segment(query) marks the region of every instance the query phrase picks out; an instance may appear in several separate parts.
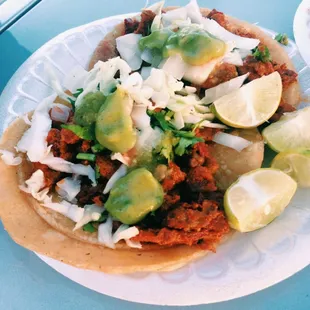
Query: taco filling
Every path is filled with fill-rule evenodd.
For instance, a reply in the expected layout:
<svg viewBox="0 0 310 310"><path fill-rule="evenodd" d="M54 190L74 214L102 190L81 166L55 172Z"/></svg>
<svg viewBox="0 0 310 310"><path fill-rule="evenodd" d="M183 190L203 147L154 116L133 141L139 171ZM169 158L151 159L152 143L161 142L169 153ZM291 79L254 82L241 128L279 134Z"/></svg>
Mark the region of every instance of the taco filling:
<svg viewBox="0 0 310 310"><path fill-rule="evenodd" d="M91 243L97 243L113 249L122 244L135 248L147 248L151 245L170 247L178 245L195 246L201 249L215 251L217 244L231 231L223 205L225 190L243 174L261 167L264 157L264 143L260 132L267 122L276 122L284 113L295 111L298 102L288 95L292 87L298 88L296 72L285 63L275 60L268 42L254 31L233 22L222 13L215 10L200 11L196 1L191 1L186 7L164 10L162 2L142 11L140 16L127 18L100 42L91 59L88 72L79 67L65 77L63 88L50 67L46 70L52 78L56 94L43 100L30 117L29 126L16 146L19 155L3 153L2 158L8 164L29 167L20 188L39 202L35 209L51 226L59 228L60 224L50 219L51 214L58 214L71 220L59 230L78 240L83 233Z"/></svg>

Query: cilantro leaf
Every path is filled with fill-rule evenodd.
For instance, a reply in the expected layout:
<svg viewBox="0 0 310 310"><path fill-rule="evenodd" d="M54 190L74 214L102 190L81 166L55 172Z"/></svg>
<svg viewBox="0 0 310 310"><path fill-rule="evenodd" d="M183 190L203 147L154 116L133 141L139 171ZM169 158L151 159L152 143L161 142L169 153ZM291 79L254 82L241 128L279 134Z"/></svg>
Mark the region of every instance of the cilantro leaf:
<svg viewBox="0 0 310 310"><path fill-rule="evenodd" d="M90 221L89 223L88 223L83 226L83 231L86 231L92 233L96 231L97 230Z"/></svg>
<svg viewBox="0 0 310 310"><path fill-rule="evenodd" d="M83 88L78 88L74 94L73 92L73 96L76 98L83 92Z"/></svg>
<svg viewBox="0 0 310 310"><path fill-rule="evenodd" d="M252 55L259 61L265 62L272 61L271 55L269 50L267 46L266 45L262 51L262 48L257 47L253 50L252 51Z"/></svg>
<svg viewBox="0 0 310 310"><path fill-rule="evenodd" d="M174 137L172 131L166 131L160 143L157 147L155 151L164 157L168 160L168 162L172 161L174 157L173 151L174 141Z"/></svg>
<svg viewBox="0 0 310 310"><path fill-rule="evenodd" d="M75 134L82 139L89 140L93 140L95 139L94 126L84 127L78 125L72 124L64 124L60 126L63 128L71 131Z"/></svg>
<svg viewBox="0 0 310 310"><path fill-rule="evenodd" d="M97 181L100 177L101 176L99 167L97 164L95 167L95 177Z"/></svg>
<svg viewBox="0 0 310 310"><path fill-rule="evenodd" d="M185 154L188 147L192 146L197 143L203 141L203 139L199 138L192 138L192 139L181 137L177 146L175 149L175 154L179 156L181 156Z"/></svg>
<svg viewBox="0 0 310 310"><path fill-rule="evenodd" d="M289 42L288 40L288 36L286 34L282 34L280 33L276 35L274 39L278 42L286 46L287 46Z"/></svg>
<svg viewBox="0 0 310 310"><path fill-rule="evenodd" d="M151 121L153 126L157 126L161 128L162 130L166 131L170 131L175 129L175 128L171 123L166 120L166 115L165 111L157 112L152 111L148 111L148 115L151 117Z"/></svg>

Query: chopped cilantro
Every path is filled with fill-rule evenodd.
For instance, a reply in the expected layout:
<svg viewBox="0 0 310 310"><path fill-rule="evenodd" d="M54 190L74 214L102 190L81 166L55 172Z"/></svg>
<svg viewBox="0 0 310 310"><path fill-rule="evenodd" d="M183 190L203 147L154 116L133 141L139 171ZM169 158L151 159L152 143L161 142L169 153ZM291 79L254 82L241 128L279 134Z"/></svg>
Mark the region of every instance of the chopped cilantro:
<svg viewBox="0 0 310 310"><path fill-rule="evenodd" d="M95 145L91 147L92 152L94 153L98 153L104 150L106 148L102 146L102 145L98 143L96 144Z"/></svg>
<svg viewBox="0 0 310 310"><path fill-rule="evenodd" d="M95 138L94 130L93 126L85 127L73 124L65 124L60 126L63 128L71 131L82 139L89 140L94 140Z"/></svg>
<svg viewBox="0 0 310 310"><path fill-rule="evenodd" d="M83 226L83 231L86 231L92 233L96 231L96 229L91 222L88 223Z"/></svg>
<svg viewBox="0 0 310 310"><path fill-rule="evenodd" d="M83 92L83 88L78 88L74 94L73 92L73 96L76 98Z"/></svg>
<svg viewBox="0 0 310 310"><path fill-rule="evenodd" d="M191 146L199 142L201 142L204 140L201 138L196 137L194 138L187 138L181 137L178 144L177 145L175 149L175 153L176 155L181 156L185 154L186 153L186 149Z"/></svg>
<svg viewBox="0 0 310 310"><path fill-rule="evenodd" d="M280 34L280 33L276 35L274 39L280 43L286 46L287 46L289 42L288 40L288 36L285 34Z"/></svg>
<svg viewBox="0 0 310 310"><path fill-rule="evenodd" d="M99 167L97 164L95 167L95 177L97 181L100 177L101 176Z"/></svg>
<svg viewBox="0 0 310 310"><path fill-rule="evenodd" d="M259 49L259 47L257 47L253 50L252 51L252 55L258 60L264 62L272 61L271 55L269 50L267 46L266 47L265 45L264 50Z"/></svg>
<svg viewBox="0 0 310 310"><path fill-rule="evenodd" d="M106 212L103 212L97 222L100 223L102 223L106 221L108 217L108 212L104 211Z"/></svg>
<svg viewBox="0 0 310 310"><path fill-rule="evenodd" d="M166 113L165 111L157 112L152 111L148 111L148 114L151 118L152 125L160 127L163 131L170 131L175 129L175 127L169 122L165 119L166 115Z"/></svg>
<svg viewBox="0 0 310 310"><path fill-rule="evenodd" d="M75 100L73 100L69 97L67 97L67 99L70 103L72 106L72 110L75 111Z"/></svg>
<svg viewBox="0 0 310 310"><path fill-rule="evenodd" d="M172 131L167 131L165 132L160 144L158 146L155 151L164 157L168 160L168 162L172 161L174 156L173 151L174 137Z"/></svg>
<svg viewBox="0 0 310 310"><path fill-rule="evenodd" d="M78 153L76 157L77 159L81 160L94 161L96 160L96 156L95 154L85 153Z"/></svg>

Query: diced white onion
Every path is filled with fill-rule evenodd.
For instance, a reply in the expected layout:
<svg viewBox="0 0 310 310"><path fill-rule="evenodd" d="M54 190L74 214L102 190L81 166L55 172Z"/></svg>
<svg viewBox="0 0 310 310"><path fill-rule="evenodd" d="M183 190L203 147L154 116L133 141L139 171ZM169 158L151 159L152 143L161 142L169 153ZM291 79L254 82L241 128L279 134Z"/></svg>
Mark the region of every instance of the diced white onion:
<svg viewBox="0 0 310 310"><path fill-rule="evenodd" d="M36 199L40 201L44 200L46 198L48 191L44 190L40 191L45 185L45 181L44 174L42 170L36 170L31 176L28 180L25 181L25 185L20 185L19 188L23 191L30 194Z"/></svg>
<svg viewBox="0 0 310 310"><path fill-rule="evenodd" d="M206 81L210 74L213 70L215 67L217 63L221 61L221 59L215 59L203 65L199 66L194 66L188 65L184 75L184 79L198 85L200 85L205 81Z"/></svg>
<svg viewBox="0 0 310 310"><path fill-rule="evenodd" d="M75 105L77 107L79 107L83 100L84 96L89 93L97 91L98 83L102 90L102 85L106 85L108 88L114 82L116 86L118 82L115 78L116 73L119 72L120 80L123 80L127 78L132 70L126 61L125 61L119 57L115 57L105 62L99 61L95 64L93 69L89 72L83 84L83 91L76 100Z"/></svg>
<svg viewBox="0 0 310 310"><path fill-rule="evenodd" d="M100 207L94 204L90 205L85 205L84 207L84 211L83 216L76 224L73 230L75 231L76 230L82 227L86 224L92 221L98 221L101 216L102 212L103 214L104 208L102 207Z"/></svg>
<svg viewBox="0 0 310 310"><path fill-rule="evenodd" d="M180 80L182 79L187 69L187 64L183 61L182 57L178 54L171 56L167 59L163 65L162 70L163 70L167 73L173 76L175 79Z"/></svg>
<svg viewBox="0 0 310 310"><path fill-rule="evenodd" d="M140 233L139 232L138 228L134 226L130 227L128 225L122 224L116 231L113 236L113 240L114 244L118 243L121 240L125 240L126 244L131 247L139 248L143 248L142 247L140 243L132 242L127 242L132 238L138 235Z"/></svg>
<svg viewBox="0 0 310 310"><path fill-rule="evenodd" d="M217 123L212 123L212 122L208 120L206 120L202 121L199 125L199 127L206 127L213 128L224 129L228 129L228 127L226 125Z"/></svg>
<svg viewBox="0 0 310 310"><path fill-rule="evenodd" d="M163 14L162 15L162 20L165 26L166 25L171 24L173 21L178 20L186 20L188 15L187 8L185 7L181 7L173 10L171 10Z"/></svg>
<svg viewBox="0 0 310 310"><path fill-rule="evenodd" d="M196 93L197 89L196 87L190 86L185 86L185 90L187 93L188 94L192 94Z"/></svg>
<svg viewBox="0 0 310 310"><path fill-rule="evenodd" d="M223 62L226 63L231 64L237 66L241 66L243 65L243 61L241 56L239 52L240 51L235 50L234 51L227 53L223 59Z"/></svg>
<svg viewBox="0 0 310 310"><path fill-rule="evenodd" d="M103 194L107 194L113 187L117 181L121 178L126 175L127 171L127 169L126 165L122 164L119 168L111 177L107 183L103 191Z"/></svg>
<svg viewBox="0 0 310 310"><path fill-rule="evenodd" d="M81 182L80 180L75 178L75 179L68 177L65 178L57 182L56 190L59 195L64 199L70 201L68 202L72 202L80 191L81 187Z"/></svg>
<svg viewBox="0 0 310 310"><path fill-rule="evenodd" d="M54 157L52 153L50 153L39 162L46 165L53 170L63 172L86 176L92 181L93 185L96 185L95 171L94 170L90 165L74 164L70 162L58 157Z"/></svg>
<svg viewBox="0 0 310 310"><path fill-rule="evenodd" d="M200 24L201 23L203 18L201 13L200 9L196 0L191 0L189 4L186 5L187 12L187 16L191 19L192 23Z"/></svg>
<svg viewBox="0 0 310 310"><path fill-rule="evenodd" d="M160 13L161 13L162 9L164 5L165 1L160 1L158 2L157 2L150 6L145 9L145 10L149 10L153 12L157 15Z"/></svg>
<svg viewBox="0 0 310 310"><path fill-rule="evenodd" d="M146 48L141 54L141 59L146 62L150 64L152 63L153 57L151 50Z"/></svg>
<svg viewBox="0 0 310 310"><path fill-rule="evenodd" d="M238 89L242 86L244 82L247 78L249 74L246 74L232 79L226 82L220 84L212 88L206 90L205 93L205 98L204 96L203 101L205 104L209 104L222 97Z"/></svg>
<svg viewBox="0 0 310 310"><path fill-rule="evenodd" d="M145 106L141 106L135 105L137 106L134 106L132 111L131 116L135 126L137 129L142 130L145 128L150 126L150 117L151 116L147 115L147 107Z"/></svg>
<svg viewBox="0 0 310 310"><path fill-rule="evenodd" d="M31 162L38 162L47 154L48 150L46 138L51 128L52 122L49 113L52 104L56 97L56 94L46 98L38 105L33 114L31 127L25 132L20 140L17 145L17 149L21 152L27 153L28 157Z"/></svg>
<svg viewBox="0 0 310 310"><path fill-rule="evenodd" d="M142 36L141 34L137 34L131 33L119 37L116 39L116 43L117 49L119 52L121 56L129 65L133 71L137 70L141 67L142 61L141 56L141 52L138 45L139 41Z"/></svg>
<svg viewBox="0 0 310 310"><path fill-rule="evenodd" d="M72 94L73 93L79 88L80 88L86 78L88 74L88 72L81 66L79 65L75 67L65 76L63 84L65 88L69 90Z"/></svg>
<svg viewBox="0 0 310 310"><path fill-rule="evenodd" d="M123 164L127 166L129 166L131 161L131 158L128 156L124 154L118 153L114 153L111 155L111 159L113 160L117 160L121 162Z"/></svg>
<svg viewBox="0 0 310 310"><path fill-rule="evenodd" d="M54 121L63 122L61 123L66 123L69 117L69 116L71 109L71 108L62 104L59 104L55 103L52 105L51 114L51 119Z"/></svg>
<svg viewBox="0 0 310 310"><path fill-rule="evenodd" d="M252 144L253 143L241 137L225 133L221 132L219 132L214 135L213 140L214 142L228 147L234 149L239 152L246 148Z"/></svg>
<svg viewBox="0 0 310 310"><path fill-rule="evenodd" d="M0 149L1 158L3 162L7 165L14 166L18 165L22 162L22 158L19 156L15 156L15 154L13 152L2 149Z"/></svg>
<svg viewBox="0 0 310 310"><path fill-rule="evenodd" d="M59 203L51 202L47 202L42 204L43 206L55 211L69 218L73 221L75 222L79 222L83 217L84 213L84 209L79 207L64 200Z"/></svg>
<svg viewBox="0 0 310 310"><path fill-rule="evenodd" d="M141 71L141 75L143 79L144 80L145 80L149 77L151 73L152 68L151 66L149 67L142 67Z"/></svg>
<svg viewBox="0 0 310 310"><path fill-rule="evenodd" d="M174 118L171 122L176 128L176 129L180 130L180 129L184 128L185 124L182 114L180 111L174 113Z"/></svg>
<svg viewBox="0 0 310 310"><path fill-rule="evenodd" d="M107 247L114 249L115 247L113 240L112 234L113 222L111 217L109 216L106 222L99 225L98 228L98 241Z"/></svg>
<svg viewBox="0 0 310 310"><path fill-rule="evenodd" d="M154 129L150 126L145 128L140 132L138 134L137 140L135 148L140 152L138 153L147 153L149 152L158 145L161 139L162 135L162 131L157 127L154 128Z"/></svg>
<svg viewBox="0 0 310 310"><path fill-rule="evenodd" d="M226 42L227 42L231 41L235 43L235 47L238 48L242 49L251 50L255 48L261 42L257 39L249 38L239 36L234 34L230 32L220 25L214 20L206 18L203 18L202 22L204 26L205 27L203 28L216 37Z"/></svg>
<svg viewBox="0 0 310 310"><path fill-rule="evenodd" d="M202 119L199 115L187 114L189 115L184 115L183 118L185 123L190 124L195 124L201 121Z"/></svg>

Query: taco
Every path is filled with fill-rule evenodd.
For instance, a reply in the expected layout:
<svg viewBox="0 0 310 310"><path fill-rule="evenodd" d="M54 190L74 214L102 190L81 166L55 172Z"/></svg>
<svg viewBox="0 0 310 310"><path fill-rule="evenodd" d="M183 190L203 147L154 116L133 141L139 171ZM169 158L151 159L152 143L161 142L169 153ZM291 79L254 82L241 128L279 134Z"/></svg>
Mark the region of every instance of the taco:
<svg viewBox="0 0 310 310"><path fill-rule="evenodd" d="M66 93L56 86L56 94L44 99L31 115L25 116L13 122L3 135L0 148L2 159L0 166L2 177L0 216L6 230L17 243L29 249L78 267L112 273L173 270L216 249L232 233L223 210L223 192L242 174L261 167L264 156L264 143L258 128L231 128L217 119L210 105L214 101L256 80L272 74L279 75L282 91L276 111L263 121L275 121L285 112L294 110L299 102L299 87L292 63L282 47L255 26L231 18L218 11L198 8L196 1L192 1L186 7L162 9L162 2L142 11L140 16L126 19L100 42L90 61L88 72L81 71L67 74Z"/></svg>

